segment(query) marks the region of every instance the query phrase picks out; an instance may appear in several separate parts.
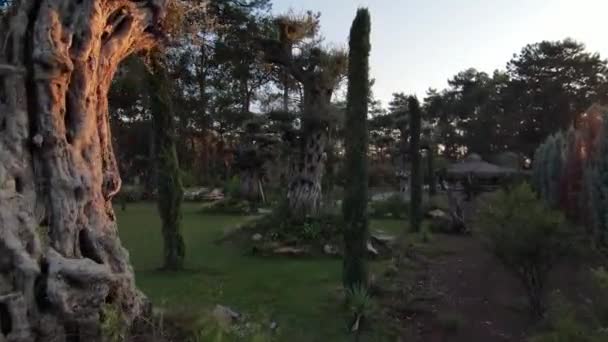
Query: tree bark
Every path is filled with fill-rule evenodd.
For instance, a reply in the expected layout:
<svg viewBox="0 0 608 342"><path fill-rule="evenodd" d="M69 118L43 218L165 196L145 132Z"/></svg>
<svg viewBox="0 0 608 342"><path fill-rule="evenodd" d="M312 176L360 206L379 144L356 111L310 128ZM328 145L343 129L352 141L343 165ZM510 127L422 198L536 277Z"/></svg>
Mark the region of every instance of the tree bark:
<svg viewBox="0 0 608 342"><path fill-rule="evenodd" d="M261 197L259 185L260 178L257 170L250 169L240 171L240 192L242 197L254 203L260 201Z"/></svg>
<svg viewBox="0 0 608 342"><path fill-rule="evenodd" d="M288 187L287 198L290 214L295 218L303 218L307 216L318 216L321 208L322 194L322 179L324 170L325 158L324 154L326 145L328 141L327 119L333 89L325 88L323 80L317 75L313 75L304 85L305 90L304 103L305 108L303 113L300 146L298 155L291 164L291 177Z"/></svg>
<svg viewBox="0 0 608 342"><path fill-rule="evenodd" d="M289 113L289 80L287 72L283 71L281 71L282 75L282 81L283 90L282 99L283 111L287 113L288 111Z"/></svg>
<svg viewBox="0 0 608 342"><path fill-rule="evenodd" d="M0 305L0 318L9 323L0 334L0 340L15 341L64 341L68 340L95 341L100 339L99 323L103 303L115 305L128 323L142 313L147 306L144 296L137 290L129 258L118 237L116 220L110 200L119 190L121 183L112 147L109 128L107 94L114 74L120 62L131 53L154 45L156 28L162 16L165 1L113 1L23 0L18 4L9 20L9 29L5 34L6 44L0 56L0 65L9 65L15 71L0 74Z"/></svg>
<svg viewBox="0 0 608 342"><path fill-rule="evenodd" d="M164 61L164 57L160 51L154 51L151 55L151 72L149 76L151 110L154 122L157 178L158 200L158 208L162 224L162 233L164 241L164 261L163 270L178 270L183 268L185 253L185 244L180 230L181 218L181 207L183 196L183 187L181 179L175 140L176 140L175 117L171 99L170 82Z"/></svg>

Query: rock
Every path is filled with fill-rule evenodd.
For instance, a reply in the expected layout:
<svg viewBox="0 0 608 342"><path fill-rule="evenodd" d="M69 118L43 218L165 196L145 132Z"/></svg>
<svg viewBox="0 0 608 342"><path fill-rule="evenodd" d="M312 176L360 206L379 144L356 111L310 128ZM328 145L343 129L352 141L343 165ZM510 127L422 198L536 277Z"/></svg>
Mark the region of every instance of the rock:
<svg viewBox="0 0 608 342"><path fill-rule="evenodd" d="M376 256L380 254L379 253L374 247L371 241L368 241L367 244L367 251Z"/></svg>
<svg viewBox="0 0 608 342"><path fill-rule="evenodd" d="M308 251L305 249L293 247L281 247L274 249L273 253L278 255L291 256L303 256L308 254Z"/></svg>
<svg viewBox="0 0 608 342"><path fill-rule="evenodd" d="M257 242L261 241L263 238L262 234L258 233L257 233L252 236L252 241Z"/></svg>
<svg viewBox="0 0 608 342"><path fill-rule="evenodd" d="M196 188L189 188L184 190L183 198L187 201L198 201L203 200L205 196L209 194L209 189L205 187L198 187Z"/></svg>
<svg viewBox="0 0 608 342"><path fill-rule="evenodd" d="M329 244L325 244L323 248L323 250L325 254L335 256L333 255L338 255L339 253L338 249L336 247Z"/></svg>
<svg viewBox="0 0 608 342"><path fill-rule="evenodd" d="M271 321L270 328L272 330L276 330L278 327L278 323L274 321L272 323Z"/></svg>
<svg viewBox="0 0 608 342"><path fill-rule="evenodd" d="M258 214L265 215L271 214L272 212L272 210L267 208L258 208Z"/></svg>
<svg viewBox="0 0 608 342"><path fill-rule="evenodd" d="M436 209L431 211L427 214L432 218L447 218L447 214L444 211L439 209Z"/></svg>
<svg viewBox="0 0 608 342"><path fill-rule="evenodd" d="M377 232L379 233L372 233L370 237L375 242L385 245L390 244L396 241L396 237L392 235L386 234L382 232Z"/></svg>
<svg viewBox="0 0 608 342"><path fill-rule="evenodd" d="M214 201L223 200L225 196L224 195L222 190L218 188L214 189L210 192L204 196L204 199L210 201Z"/></svg>
<svg viewBox="0 0 608 342"><path fill-rule="evenodd" d="M212 315L219 325L224 328L228 328L234 324L240 318L240 314L228 307L220 305L216 305L212 313Z"/></svg>
<svg viewBox="0 0 608 342"><path fill-rule="evenodd" d="M352 325L351 330L351 332L358 332L360 328L360 324L362 316L361 314L357 314L356 318Z"/></svg>

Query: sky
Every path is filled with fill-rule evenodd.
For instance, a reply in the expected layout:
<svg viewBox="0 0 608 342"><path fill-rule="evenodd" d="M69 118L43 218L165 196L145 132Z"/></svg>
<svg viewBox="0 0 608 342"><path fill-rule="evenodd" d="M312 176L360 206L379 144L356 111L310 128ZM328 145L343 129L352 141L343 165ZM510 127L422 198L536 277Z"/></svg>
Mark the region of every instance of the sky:
<svg viewBox="0 0 608 342"><path fill-rule="evenodd" d="M321 32L328 43L346 47L351 23L358 7L369 7L372 18L371 76L376 79L374 95L386 105L394 92L414 93L422 99L429 88L444 89L447 85L447 80L457 73L470 67L490 73L497 69L505 69L507 62L526 45L544 40L559 40L569 37L584 43L589 51L600 53L604 59L608 57L608 0L273 0L273 13L280 14L292 9L297 12L309 10L321 11Z"/></svg>

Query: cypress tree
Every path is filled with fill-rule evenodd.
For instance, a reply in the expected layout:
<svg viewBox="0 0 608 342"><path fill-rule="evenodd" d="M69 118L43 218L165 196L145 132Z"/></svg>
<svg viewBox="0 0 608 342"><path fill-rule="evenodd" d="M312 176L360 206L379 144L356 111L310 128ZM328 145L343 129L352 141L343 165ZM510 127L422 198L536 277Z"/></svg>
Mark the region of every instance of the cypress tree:
<svg viewBox="0 0 608 342"><path fill-rule="evenodd" d="M548 180L548 204L554 208L558 208L560 196L560 187L562 180L564 163L563 160L563 147L564 141L562 133L558 132L553 137L549 151L548 160L547 174Z"/></svg>
<svg viewBox="0 0 608 342"><path fill-rule="evenodd" d="M543 169L544 157L544 151L546 147L546 142L544 142L540 145L539 145L534 154L533 162L532 167L532 175L531 180L533 189L534 189L539 197L542 198L543 188L543 175L544 167Z"/></svg>
<svg viewBox="0 0 608 342"><path fill-rule="evenodd" d="M368 141L367 119L368 113L368 101L370 92L369 71L369 64L371 19L367 9L359 9L352 25L350 34L349 53L347 108L345 145L346 155L346 169L350 173L346 180L345 193L343 211L345 225L344 232L345 249L343 267L343 283L345 287L351 289L358 286L367 286L367 271L365 259L368 236L367 196L368 190L368 167L367 163Z"/></svg>
<svg viewBox="0 0 608 342"><path fill-rule="evenodd" d="M152 53L151 60L151 71L149 75L150 97L150 105L154 123L157 172L158 208L162 223L162 231L164 242L164 269L171 270L182 269L185 255L185 245L180 231L181 209L183 190L175 143L175 132L174 113L170 91L170 82L161 52L157 51Z"/></svg>
<svg viewBox="0 0 608 342"><path fill-rule="evenodd" d="M589 182L592 190L590 198L592 202L590 206L594 212L592 216L593 221L595 227L596 239L599 244L605 246L608 244L608 159L608 115L604 113L604 120L602 124L602 129L598 148L596 152L595 161L592 170L589 171Z"/></svg>
<svg viewBox="0 0 608 342"><path fill-rule="evenodd" d="M437 185L435 171L434 161L435 149L435 145L431 142L427 151L427 165L429 176L429 196L433 196L437 194Z"/></svg>
<svg viewBox="0 0 608 342"><path fill-rule="evenodd" d="M410 144L411 180L410 213L410 220L411 230L416 232L420 230L420 226L422 218L421 208L422 200L422 188L421 165L420 144L421 122L421 111L419 101L415 96L411 96L408 101L408 105L410 117Z"/></svg>

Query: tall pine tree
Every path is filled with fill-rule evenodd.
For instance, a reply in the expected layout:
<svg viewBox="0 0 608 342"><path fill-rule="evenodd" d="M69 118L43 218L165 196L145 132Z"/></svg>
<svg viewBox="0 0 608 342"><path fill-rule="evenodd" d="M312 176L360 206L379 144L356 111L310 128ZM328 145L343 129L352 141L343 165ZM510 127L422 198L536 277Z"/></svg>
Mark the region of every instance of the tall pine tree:
<svg viewBox="0 0 608 342"><path fill-rule="evenodd" d="M346 169L350 173L346 181L343 211L345 222L344 236L345 248L343 270L343 280L345 288L350 288L367 285L367 271L365 261L366 246L368 238L367 195L368 191L368 167L367 163L368 143L367 115L370 90L369 73L370 36L371 24L370 16L367 9L359 9L350 32L350 46L349 55L347 108L345 145L346 151Z"/></svg>

